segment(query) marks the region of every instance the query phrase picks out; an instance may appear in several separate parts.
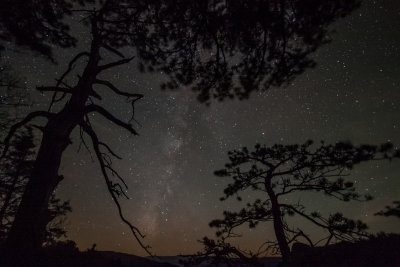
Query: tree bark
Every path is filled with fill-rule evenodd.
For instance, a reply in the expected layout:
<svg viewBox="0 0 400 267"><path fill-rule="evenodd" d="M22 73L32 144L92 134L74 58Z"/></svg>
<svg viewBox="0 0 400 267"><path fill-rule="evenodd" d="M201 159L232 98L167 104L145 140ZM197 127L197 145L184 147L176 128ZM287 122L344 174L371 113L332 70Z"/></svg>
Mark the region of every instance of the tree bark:
<svg viewBox="0 0 400 267"><path fill-rule="evenodd" d="M68 137L69 133L61 133L62 129L58 130L51 129L61 123L49 123L44 133L42 142L34 167L33 171L26 188L13 224L6 242L6 248L11 256L22 255L32 256L41 246L42 241L45 228L48 222L46 221L48 204L51 195L59 181L58 170L61 160L62 153L68 144Z"/></svg>
<svg viewBox="0 0 400 267"><path fill-rule="evenodd" d="M49 222L48 209L48 205L51 195L61 179L58 172L63 152L70 143L70 135L73 129L80 123L84 116L86 102L92 90L92 86L96 78L100 58L99 53L100 46L94 37L91 46L91 50L88 63L85 68L82 76L78 82L71 97L68 102L62 110L50 119L44 129L42 140L34 166L33 170L22 199L12 227L5 244L5 250L9 259L8 263L14 264L20 258L28 259L35 255L41 248L47 223Z"/></svg>

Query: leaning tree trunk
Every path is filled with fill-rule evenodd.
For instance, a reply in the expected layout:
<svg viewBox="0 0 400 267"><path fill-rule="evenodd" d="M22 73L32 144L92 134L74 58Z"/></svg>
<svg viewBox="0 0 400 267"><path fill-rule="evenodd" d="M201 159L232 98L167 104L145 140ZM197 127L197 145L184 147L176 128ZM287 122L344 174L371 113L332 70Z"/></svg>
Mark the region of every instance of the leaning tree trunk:
<svg viewBox="0 0 400 267"><path fill-rule="evenodd" d="M68 144L68 132L62 132L64 129L60 127L59 130L51 129L55 126L60 126L61 123L49 122L44 132L41 146L37 157L35 163L33 171L27 185L12 227L8 236L6 243L6 248L11 255L21 255L34 253L40 248L46 226L48 222L47 219L48 203L51 195L60 180L58 173L62 153Z"/></svg>
<svg viewBox="0 0 400 267"><path fill-rule="evenodd" d="M265 184L265 188L268 195L271 201L271 208L273 219L274 230L277 240L282 257L283 262L284 266L287 262L290 255L290 249L286 239L283 222L282 219L282 215L278 201L274 191L273 191L270 180L266 178Z"/></svg>
<svg viewBox="0 0 400 267"><path fill-rule="evenodd" d="M69 101L62 110L50 118L43 131L43 137L33 169L32 173L23 196L12 227L5 244L6 255L10 257L10 262L13 263L13 259L24 257L28 258L38 252L41 248L47 223L49 222L48 205L51 196L54 190L60 181L61 177L58 172L63 152L70 143L70 135L72 131L83 119L85 109L85 105L92 89L96 77L99 58L99 46L94 39L92 42L89 60L81 77L73 92Z"/></svg>

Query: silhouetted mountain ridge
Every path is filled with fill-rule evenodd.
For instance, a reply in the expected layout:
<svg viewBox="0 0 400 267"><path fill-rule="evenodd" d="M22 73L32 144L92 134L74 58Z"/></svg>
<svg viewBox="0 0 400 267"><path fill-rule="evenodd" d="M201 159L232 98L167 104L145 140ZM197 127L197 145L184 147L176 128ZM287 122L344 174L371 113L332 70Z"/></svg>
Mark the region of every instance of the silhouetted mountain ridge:
<svg viewBox="0 0 400 267"><path fill-rule="evenodd" d="M54 266L61 267L86 266L107 267L125 267L132 266L155 267L172 267L177 265L163 262L158 259L157 261L152 259L129 254L110 251L88 251L82 252L65 250L56 252L52 250L49 250L42 255L33 265L29 263L29 266L46 267Z"/></svg>

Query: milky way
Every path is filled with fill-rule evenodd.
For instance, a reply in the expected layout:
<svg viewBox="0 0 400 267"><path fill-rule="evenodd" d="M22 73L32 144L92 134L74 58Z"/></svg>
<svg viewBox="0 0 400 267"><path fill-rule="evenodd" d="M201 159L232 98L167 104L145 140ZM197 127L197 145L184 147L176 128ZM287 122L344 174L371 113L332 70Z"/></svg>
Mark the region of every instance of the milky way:
<svg viewBox="0 0 400 267"><path fill-rule="evenodd" d="M196 101L196 94L184 88L172 92L159 90L159 84L164 78L162 74L139 74L134 63L127 68L115 69L108 77L114 84L145 96L135 107L136 128L140 136L131 136L100 118L94 117L94 125L102 139L107 141L124 159L120 161L114 161L114 166L127 181L130 200L122 201L126 216L147 235L145 242L153 247L155 254L168 255L192 253L201 248L197 241L205 235L212 236L214 231L207 226L210 220L222 217L222 210L240 208L236 201L219 202L228 179L218 178L213 175L214 170L222 168L227 161L227 151L244 146L251 147L258 142L270 145L277 143L301 143L308 139L323 140L330 143L348 139L356 144L365 143L377 144L389 141L400 146L400 4L394 1L363 1L362 7L332 26L332 42L319 49L314 56L317 66L301 75L285 88L272 88L267 91L253 94L249 100L239 101L212 102L208 107ZM81 249L86 249L96 242L98 250L112 250L144 255L129 233L129 229L119 221L116 209L108 193L97 164L84 149L77 153L79 137L76 131L73 137L75 144L68 148L64 156L60 173L66 177L57 190L57 196L71 200L73 211L67 219L68 237L76 241ZM400 161L389 163L364 164L355 169L352 178L360 192L368 192L375 196L375 200L367 204L358 203L348 204L319 201L316 208L323 210L340 211L354 218L361 218L369 224L372 231L395 231L400 225L395 219L377 217L372 215L400 196ZM76 49L60 55L58 66L39 58L32 59L29 52L19 53L9 50L3 56L13 64L15 69L27 77L29 87L52 84ZM245 238L239 243L242 248L255 248L267 238L274 238L271 226L265 225L252 232L243 228ZM133 115L128 113L129 105L122 99L109 97L103 104L116 115L127 120ZM38 107L43 107L50 97L32 93ZM314 195L308 195L301 199L306 203L315 203ZM87 42L85 38L81 43L82 48ZM251 199L251 194L243 196Z"/></svg>

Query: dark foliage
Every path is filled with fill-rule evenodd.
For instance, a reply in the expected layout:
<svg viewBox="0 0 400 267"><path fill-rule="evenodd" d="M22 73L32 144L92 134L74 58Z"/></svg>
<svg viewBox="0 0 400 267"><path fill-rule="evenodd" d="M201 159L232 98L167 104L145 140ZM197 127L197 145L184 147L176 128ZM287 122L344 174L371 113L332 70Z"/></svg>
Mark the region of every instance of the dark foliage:
<svg viewBox="0 0 400 267"><path fill-rule="evenodd" d="M187 259L180 261L185 266L197 266L200 264L207 264L207 266L263 266L259 261L255 255L242 251L235 247L230 244L224 240L218 240L216 241L205 237L200 241L204 246L204 251L198 253L192 256Z"/></svg>
<svg viewBox="0 0 400 267"><path fill-rule="evenodd" d="M316 1L301 0L295 1L174 1L150 0L146 1L108 0L73 11L82 13L84 23L89 27L92 37L90 48L77 54L70 62L66 70L54 86L42 86L37 89L43 92L52 92L53 96L48 111L34 111L12 126L4 142L5 146L1 158L6 155L10 141L17 129L39 117L46 119L47 123L38 127L43 133L34 168L7 242L9 251L23 250L27 254L39 247L44 229L43 218L51 194L61 179L58 172L63 152L70 143L70 133L79 127L83 147L90 149L84 138L89 138L109 192L117 206L120 218L128 225L136 239L144 249L150 253L140 239L145 236L124 217L118 198L126 195L126 185L123 179L112 166L112 158L119 158L106 143L100 141L87 114L97 113L133 135L138 134L133 126L134 105L143 95L121 90L101 76L108 70L131 62L135 57L123 55L121 48L134 48L138 66L148 71L164 71L171 79L163 86L173 89L180 85L191 86L199 93L199 101L206 102L212 97L220 99L237 96L245 99L251 91L283 84L314 64L308 55L327 41L327 27L338 18L346 15L358 5L358 1ZM16 33L9 38L22 35L16 41L48 54L48 46L41 44L47 38L64 48L74 43L67 33L68 29L61 21L62 14L68 14L69 5L61 1L47 1L28 11L29 3L22 9L15 9L14 22L18 17L31 18L34 29L29 30L31 34L25 35L25 29L11 25L5 28ZM96 90L100 85L119 96L126 98L132 107L132 119L126 122L115 117L101 105L102 97ZM73 74L74 65L83 63L83 70L73 84L65 78ZM37 9L49 16L38 14ZM55 112L52 107L60 103ZM114 56L118 59L107 61ZM34 39L24 41L24 37Z"/></svg>
<svg viewBox="0 0 400 267"><path fill-rule="evenodd" d="M69 34L70 27L63 20L66 15L70 15L74 1L82 5L85 2L95 2L84 0L74 0L70 1L62 0L2 0L0 3L0 40L3 42L12 42L18 45L27 47L32 50L53 59L52 48L55 45L64 48L75 46L77 40ZM0 50L4 47L0 44Z"/></svg>
<svg viewBox="0 0 400 267"><path fill-rule="evenodd" d="M374 215L385 216L385 217L394 216L400 218L400 201L393 201L392 206L387 206L386 205L385 210L380 211Z"/></svg>
<svg viewBox="0 0 400 267"><path fill-rule="evenodd" d="M140 58L145 61L143 65L139 62L140 69L162 71L172 78L161 87L173 89L181 85L190 86L197 92L199 101L209 103L210 98L222 99L237 97L241 99L248 98L251 92L273 86L279 86L288 82L308 68L314 67L315 62L308 56L323 44L329 41L327 26L339 18L348 14L358 6L358 1L300 1L287 0L273 1L269 0L253 1L244 0L192 1L175 1L173 5L167 2L159 0L157 1L143 1L143 7L136 0L134 6L128 1L123 1L124 13L118 23L111 26L106 25L111 36L120 43L134 42ZM129 40L118 38L124 33L129 33ZM115 13L109 13L108 17L116 17ZM146 11L140 13L140 8ZM147 24L153 25L150 29Z"/></svg>
<svg viewBox="0 0 400 267"><path fill-rule="evenodd" d="M24 191L28 182L34 163L34 153L33 134L32 129L28 128L16 135L6 156L0 164L0 243L4 242L11 228L21 200ZM66 213L72 211L68 201L61 201L52 194L49 204L48 210L47 225L44 240L44 245L48 246L55 243L59 238L67 236L63 225Z"/></svg>
<svg viewBox="0 0 400 267"><path fill-rule="evenodd" d="M24 82L24 79L20 77L16 71L6 62L2 62L0 65L0 137L2 141L5 134L10 125L16 122L16 120L21 119L21 113L20 109L28 107L31 104L30 97Z"/></svg>
<svg viewBox="0 0 400 267"><path fill-rule="evenodd" d="M34 153L33 148L34 148L32 130L28 129L20 134L14 139L10 150L9 150L5 159L1 161L0 168L0 197L1 201L0 216L0 223L1 227L0 232L0 238L4 241L8 231L11 228L12 222L19 204L21 196L23 192L33 166L33 162L32 157Z"/></svg>
<svg viewBox="0 0 400 267"><path fill-rule="evenodd" d="M380 146L365 145L355 146L349 143L337 143L333 145L328 145L312 146L312 141L308 141L302 145L275 145L270 147L256 145L254 151L249 151L246 147L228 153L230 161L223 169L215 172L216 176L231 177L233 180L224 191L225 195L221 200L234 196L241 202L240 194L247 190L253 190L265 195L265 198L257 199L252 203L247 203L243 209L238 212L225 211L223 219L211 221L210 226L218 228L217 236L221 236L223 241L230 237L238 236L233 232L238 226L247 225L252 229L260 223L269 222L273 224L277 242L266 242L266 248L279 251L284 260L288 258L290 253L289 245L298 240L303 240L313 246L324 240L326 245L333 241L353 241L368 236L365 231L367 227L364 223L346 218L340 213L334 213L326 217L315 211L309 212L302 203L290 203L282 199L294 193L311 192L319 192L342 201L359 200L371 200L370 195L362 196L357 193L353 183L344 178L350 175L350 171L356 164L367 161L390 159L394 157L399 157L399 151L395 150L391 144L384 144ZM287 223L285 217L298 215L312 224L325 230L327 236L319 241L313 241L302 229L290 227Z"/></svg>
<svg viewBox="0 0 400 267"><path fill-rule="evenodd" d="M312 248L306 245L296 243L293 249L289 266L294 267L300 266L317 267L317 266L332 267L340 266L345 267L383 266L392 267L400 266L400 256L397 249L400 247L400 235L396 234L379 234L354 243L347 242L343 242L325 247L318 247Z"/></svg>

